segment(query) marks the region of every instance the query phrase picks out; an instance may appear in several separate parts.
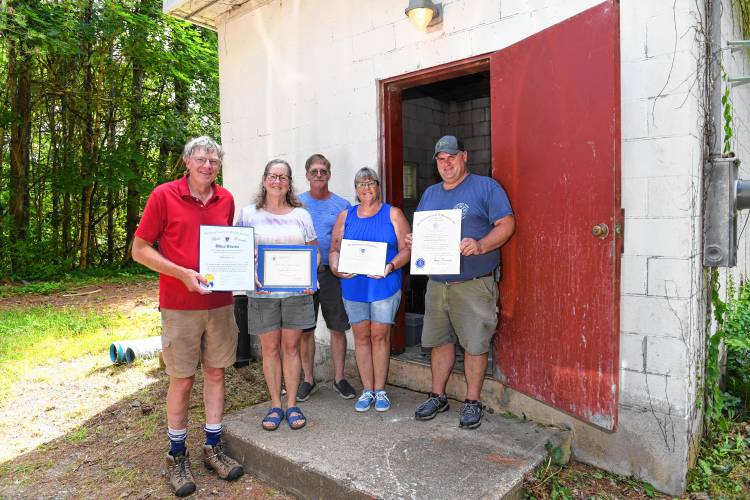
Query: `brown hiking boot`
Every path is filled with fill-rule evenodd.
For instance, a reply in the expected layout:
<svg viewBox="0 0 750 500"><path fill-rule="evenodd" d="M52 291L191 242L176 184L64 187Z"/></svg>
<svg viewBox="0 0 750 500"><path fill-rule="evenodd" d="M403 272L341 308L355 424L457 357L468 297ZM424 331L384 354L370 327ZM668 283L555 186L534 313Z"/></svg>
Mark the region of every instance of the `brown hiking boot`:
<svg viewBox="0 0 750 500"><path fill-rule="evenodd" d="M169 482L175 495L179 497L183 497L191 494L197 489L190 468L189 457L186 451L185 455L174 456L167 452L166 464L168 469L167 473Z"/></svg>
<svg viewBox="0 0 750 500"><path fill-rule="evenodd" d="M216 472L220 478L230 481L242 476L244 472L243 466L235 460L224 453L222 443L214 446L207 445L203 445L204 464L208 468Z"/></svg>

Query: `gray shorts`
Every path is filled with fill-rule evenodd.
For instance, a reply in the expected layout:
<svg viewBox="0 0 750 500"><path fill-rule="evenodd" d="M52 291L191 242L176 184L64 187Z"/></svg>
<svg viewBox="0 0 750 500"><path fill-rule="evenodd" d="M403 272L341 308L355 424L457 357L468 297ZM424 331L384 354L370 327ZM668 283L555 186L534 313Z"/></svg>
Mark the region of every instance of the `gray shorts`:
<svg viewBox="0 0 750 500"><path fill-rule="evenodd" d="M332 274L328 266L321 266L321 270L317 273L319 289L313 296L314 303L315 321L317 325L319 305L322 312L327 328L334 331L344 332L350 328L348 317L343 303L339 279ZM312 328L304 332L309 333L314 332L315 326Z"/></svg>
<svg viewBox="0 0 750 500"><path fill-rule="evenodd" d="M423 347L436 347L458 341L468 354L479 355L489 352L491 341L497 326L497 306L499 295L498 286L491 275L459 283L444 283L432 280L428 281L425 298L425 313L421 343Z"/></svg>
<svg viewBox="0 0 750 500"><path fill-rule="evenodd" d="M259 335L274 330L285 329L305 330L315 326L315 316L313 308L313 299L311 295L296 295L283 298L264 298L248 297L248 333L252 335Z"/></svg>

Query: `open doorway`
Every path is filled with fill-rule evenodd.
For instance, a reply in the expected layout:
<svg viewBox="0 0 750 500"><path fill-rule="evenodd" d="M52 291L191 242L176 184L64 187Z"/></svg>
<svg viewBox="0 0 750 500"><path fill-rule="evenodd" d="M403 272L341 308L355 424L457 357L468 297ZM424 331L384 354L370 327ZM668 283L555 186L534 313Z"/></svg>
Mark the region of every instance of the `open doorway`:
<svg viewBox="0 0 750 500"><path fill-rule="evenodd" d="M442 135L454 135L462 140L468 152L468 167L473 174L489 176L491 172L491 134L490 79L489 69L485 67L475 67L473 72L454 75L443 75L443 79L408 86L400 90L400 160L390 168L401 173L401 182L390 185L389 200L395 204L399 202L409 222L413 224L413 215L421 196L428 187L440 181L433 156L435 143ZM402 308L396 335L402 337L401 349L396 350L402 357L411 361L429 363L430 350L421 348L421 329L425 307L424 301L428 277L423 275L411 275L408 265L405 269ZM458 345L456 371L463 371L463 354ZM491 374L492 361L487 368Z"/></svg>

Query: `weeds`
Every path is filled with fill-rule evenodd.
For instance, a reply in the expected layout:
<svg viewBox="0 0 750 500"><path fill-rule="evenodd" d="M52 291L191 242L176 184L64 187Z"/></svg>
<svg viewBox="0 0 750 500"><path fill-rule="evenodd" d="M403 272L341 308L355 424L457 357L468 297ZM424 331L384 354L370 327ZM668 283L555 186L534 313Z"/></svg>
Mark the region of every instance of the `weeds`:
<svg viewBox="0 0 750 500"><path fill-rule="evenodd" d="M715 270L712 274L712 300L714 307L714 316L718 325L717 331L707 342L704 425L705 431L696 466L688 474L688 492L705 492L711 498L750 498L750 437L748 419L750 415L748 394L750 390L750 285L746 284L736 294L731 285L727 293L728 301L724 302L718 297L718 274ZM726 370L722 382L721 357L726 350Z"/></svg>

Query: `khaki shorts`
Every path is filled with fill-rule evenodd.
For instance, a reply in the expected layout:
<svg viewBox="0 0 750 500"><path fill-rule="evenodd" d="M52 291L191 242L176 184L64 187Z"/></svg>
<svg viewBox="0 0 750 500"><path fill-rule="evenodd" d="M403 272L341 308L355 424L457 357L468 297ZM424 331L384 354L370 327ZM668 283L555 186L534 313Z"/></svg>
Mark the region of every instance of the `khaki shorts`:
<svg viewBox="0 0 750 500"><path fill-rule="evenodd" d="M161 309L162 325L162 349L167 374L179 378L186 378L195 375L199 360L204 366L215 368L225 368L235 363L238 338L238 329L235 321L233 304L218 308L205 310L185 310Z"/></svg>
<svg viewBox="0 0 750 500"><path fill-rule="evenodd" d="M497 305L499 294L498 287L491 275L459 283L444 283L432 280L428 281L425 298L425 313L421 343L423 347L438 347L458 340L467 354L479 355L489 352L491 341L497 326Z"/></svg>

